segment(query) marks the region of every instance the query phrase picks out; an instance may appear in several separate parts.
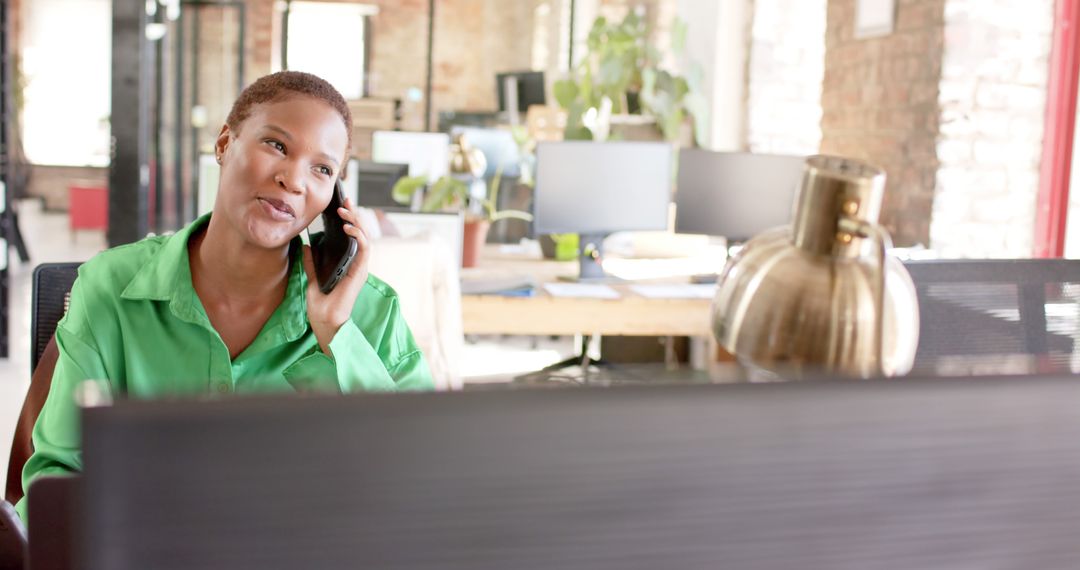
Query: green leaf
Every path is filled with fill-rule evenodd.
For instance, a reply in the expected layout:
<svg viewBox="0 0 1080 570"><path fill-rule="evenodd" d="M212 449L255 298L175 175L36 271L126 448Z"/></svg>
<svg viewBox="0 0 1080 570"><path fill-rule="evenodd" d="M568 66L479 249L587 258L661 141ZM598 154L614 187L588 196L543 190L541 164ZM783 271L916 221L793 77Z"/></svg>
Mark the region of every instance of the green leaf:
<svg viewBox="0 0 1080 570"><path fill-rule="evenodd" d="M689 91L687 80L681 77L676 78L672 78L672 97L675 102L682 101Z"/></svg>
<svg viewBox="0 0 1080 570"><path fill-rule="evenodd" d="M672 25L671 36L673 53L678 56L682 55L686 47L687 33L687 24L680 18L675 18Z"/></svg>
<svg viewBox="0 0 1080 570"><path fill-rule="evenodd" d="M694 128L694 137L695 141L698 146L704 146L705 134L708 130L709 126L709 122L707 102L704 96L699 91L688 95L684 103L685 106L692 116Z"/></svg>
<svg viewBox="0 0 1080 570"><path fill-rule="evenodd" d="M580 125L572 127L569 122L566 129L564 132L564 140L593 140L594 138L592 131L585 127Z"/></svg>
<svg viewBox="0 0 1080 570"><path fill-rule="evenodd" d="M567 120L565 132L568 132L574 129L583 128L583 115L585 111L585 106L579 101L574 101L572 105L567 110Z"/></svg>
<svg viewBox="0 0 1080 570"><path fill-rule="evenodd" d="M649 68L642 70L642 88L640 94L642 103L648 106L649 105L648 101L652 100L655 96L657 73L655 69Z"/></svg>
<svg viewBox="0 0 1080 570"><path fill-rule="evenodd" d="M526 150L526 148L531 139L529 139L528 130L524 125L515 125L510 128L511 134L519 150Z"/></svg>
<svg viewBox="0 0 1080 570"><path fill-rule="evenodd" d="M499 220L512 218L515 219L520 219L526 221L532 221L533 217L530 213L517 210L503 210L490 216L490 220L494 222Z"/></svg>
<svg viewBox="0 0 1080 570"><path fill-rule="evenodd" d="M492 179L489 184L488 201L486 205L489 215L493 215L498 202L498 198L503 172L503 166L499 164Z"/></svg>
<svg viewBox="0 0 1080 570"><path fill-rule="evenodd" d="M565 109L569 109L573 102L577 99L581 92L581 90L576 82L572 79L564 79L555 82L553 86L553 93L558 104Z"/></svg>
<svg viewBox="0 0 1080 570"><path fill-rule="evenodd" d="M636 37L632 30L622 29L616 29L607 35L607 42L612 50L618 52L622 52L633 48L636 42Z"/></svg>
<svg viewBox="0 0 1080 570"><path fill-rule="evenodd" d="M489 220L492 220L496 210L495 205L490 199L479 199L478 201L481 205L484 212L485 212L484 217Z"/></svg>
<svg viewBox="0 0 1080 570"><path fill-rule="evenodd" d="M426 176L420 176L408 177L408 176L399 179L394 185L392 189L392 196L395 201L401 204L406 205L411 204L413 195L420 189L426 185L428 180Z"/></svg>
<svg viewBox="0 0 1080 570"><path fill-rule="evenodd" d="M449 176L443 176L430 187L421 207L421 212L436 212L445 210L460 204L468 194L468 188L465 183Z"/></svg>
<svg viewBox="0 0 1080 570"><path fill-rule="evenodd" d="M613 86L618 85L623 81L626 74L624 62L616 58L610 58L601 62L597 75L597 83L606 86Z"/></svg>
<svg viewBox="0 0 1080 570"><path fill-rule="evenodd" d="M591 28L587 37L586 44L591 52L596 51L600 46L606 33L607 23L605 18L601 16L595 20Z"/></svg>

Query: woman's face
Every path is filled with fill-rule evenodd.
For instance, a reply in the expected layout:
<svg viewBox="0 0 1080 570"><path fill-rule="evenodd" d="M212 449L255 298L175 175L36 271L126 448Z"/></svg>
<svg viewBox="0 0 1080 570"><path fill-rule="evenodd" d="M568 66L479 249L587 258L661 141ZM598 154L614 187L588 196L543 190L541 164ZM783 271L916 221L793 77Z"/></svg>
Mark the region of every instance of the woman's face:
<svg viewBox="0 0 1080 570"><path fill-rule="evenodd" d="M250 115L233 131L224 125L217 141L217 151L222 163L219 191L214 209L214 216L222 216L253 245L265 248L281 248L307 227L327 206L342 168L348 144L348 135L340 114L328 104L311 96L297 95L280 101L252 106Z"/></svg>

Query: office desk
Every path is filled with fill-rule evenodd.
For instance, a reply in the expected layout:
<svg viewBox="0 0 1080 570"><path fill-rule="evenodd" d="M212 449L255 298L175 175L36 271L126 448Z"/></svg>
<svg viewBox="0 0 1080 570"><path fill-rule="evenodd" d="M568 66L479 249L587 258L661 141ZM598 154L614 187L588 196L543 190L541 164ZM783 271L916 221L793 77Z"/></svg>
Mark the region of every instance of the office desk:
<svg viewBox="0 0 1080 570"><path fill-rule="evenodd" d="M532 297L510 297L494 295L462 295L463 331L468 334L516 334L525 335L588 334L642 336L711 336L710 315L711 299L666 299L646 298L630 290L629 284L610 285L620 294L620 299L603 299L555 297L544 291L541 284L557 281L560 275L575 275L579 263L532 259L501 253L498 247L488 245L483 252L479 267L462 270L463 278L489 278L512 274L533 276L539 286ZM650 267L670 270L691 267L700 260L627 260L612 259L612 264L625 267L653 263ZM684 276L636 282L688 282Z"/></svg>

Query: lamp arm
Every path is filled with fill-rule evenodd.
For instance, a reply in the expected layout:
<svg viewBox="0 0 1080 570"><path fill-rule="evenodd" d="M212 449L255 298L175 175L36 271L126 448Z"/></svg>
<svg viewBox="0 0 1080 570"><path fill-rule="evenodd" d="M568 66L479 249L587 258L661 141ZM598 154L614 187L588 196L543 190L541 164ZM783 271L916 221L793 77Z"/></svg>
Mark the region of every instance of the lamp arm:
<svg viewBox="0 0 1080 570"><path fill-rule="evenodd" d="M885 293L887 274L887 252L892 246L892 241L890 235L882 225L852 218L843 217L839 222L839 229L862 238L873 239L877 244L879 282L876 293L876 311L878 318L875 327L876 355L879 371L882 376L886 376L884 357L884 345Z"/></svg>

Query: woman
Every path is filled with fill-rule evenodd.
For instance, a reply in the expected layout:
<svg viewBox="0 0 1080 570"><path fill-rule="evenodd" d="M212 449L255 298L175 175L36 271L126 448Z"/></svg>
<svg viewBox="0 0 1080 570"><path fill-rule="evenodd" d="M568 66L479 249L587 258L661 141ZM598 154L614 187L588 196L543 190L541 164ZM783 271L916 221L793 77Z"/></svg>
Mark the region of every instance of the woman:
<svg viewBox="0 0 1080 570"><path fill-rule="evenodd" d="M338 213L346 223L346 233L359 241L359 251L344 279L327 295L319 292L310 250L297 236L325 209L347 161L352 117L342 96L324 80L301 72L280 72L260 79L240 93L217 139L215 151L222 170L214 210L173 235L154 237L105 251L83 265L71 293L70 309L55 331L59 355L49 395L33 431L34 453L23 470L24 490L39 475L80 470L78 411L72 395L77 384L87 379L106 380L114 393L135 399L231 392L303 391L422 390L434 387L429 370L402 318L394 290L367 272L370 243L357 224L357 207L348 200ZM18 510L25 519L25 499Z"/></svg>

